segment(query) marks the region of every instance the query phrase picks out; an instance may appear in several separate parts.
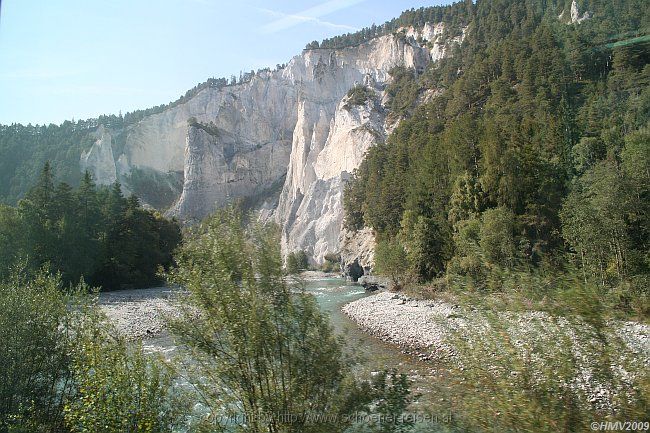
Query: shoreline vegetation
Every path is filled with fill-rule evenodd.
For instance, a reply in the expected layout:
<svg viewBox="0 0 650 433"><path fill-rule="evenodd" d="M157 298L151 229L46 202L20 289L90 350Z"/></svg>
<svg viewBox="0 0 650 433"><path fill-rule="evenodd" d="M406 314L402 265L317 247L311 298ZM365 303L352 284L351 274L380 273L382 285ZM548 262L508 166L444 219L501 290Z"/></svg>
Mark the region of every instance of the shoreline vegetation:
<svg viewBox="0 0 650 433"><path fill-rule="evenodd" d="M485 397L487 390L499 382L506 371L511 384L527 395L522 403L523 413L518 414L507 408L507 403L490 401L486 406L505 415L489 418L504 423L526 421L535 390L544 408L548 403L545 399L567 399L569 394L575 406L573 416L585 420L590 416L596 419L620 419L621 414L641 414L637 405L648 389L648 369L650 365L650 325L638 322L609 318L602 323L592 323L589 318L576 315L554 315L542 310L509 308L505 303L499 308L469 299L461 299L442 293L435 299L426 299L412 291L395 292L383 290L342 306L342 311L366 333L423 362L440 372L441 382L450 381L451 385L430 384L442 400L477 405L476 399L469 398L470 390L484 386L477 394ZM163 315L169 313L174 289L161 287L146 289L101 293L99 304L118 330L129 331L128 339L153 338L159 335ZM340 274L309 270L301 272L296 278L305 281L340 277ZM457 410L472 414L479 409L459 403ZM553 408L562 419L568 417L567 410ZM484 376L458 381L461 376L469 378L481 371Z"/></svg>
<svg viewBox="0 0 650 433"><path fill-rule="evenodd" d="M486 428L501 425L504 431L582 431L593 420L643 419L647 414L646 399L650 390L650 326L639 322L609 319L599 323L578 315L561 316L538 310L510 310L479 303L455 302L448 296L446 300L414 298L403 293L382 291L344 305L342 311L365 332L433 366L439 371L444 383L433 384L442 401L453 401L460 417L481 415ZM559 429L555 423L572 425L568 430Z"/></svg>
<svg viewBox="0 0 650 433"><path fill-rule="evenodd" d="M251 433L300 431L305 432L383 432L407 429L414 421L403 416L413 400L408 376L395 370L383 370L369 378L357 377L351 369L355 362L344 350L343 338L335 334L327 315L321 311L314 297L289 279L281 258L278 227L272 224L244 225L242 212L233 207L218 212L195 231L175 253L175 265L164 277L170 287L183 287L183 292L160 288L99 293L87 285L65 286L62 278L44 269L35 274L26 267L12 269L8 279L0 282L0 360L6 374L0 375L0 430L13 433L48 432L158 433L183 431L202 433L231 430L230 418L247 420L236 428ZM138 350L142 335L159 334L163 326L177 348L173 356L164 357L160 350Z"/></svg>

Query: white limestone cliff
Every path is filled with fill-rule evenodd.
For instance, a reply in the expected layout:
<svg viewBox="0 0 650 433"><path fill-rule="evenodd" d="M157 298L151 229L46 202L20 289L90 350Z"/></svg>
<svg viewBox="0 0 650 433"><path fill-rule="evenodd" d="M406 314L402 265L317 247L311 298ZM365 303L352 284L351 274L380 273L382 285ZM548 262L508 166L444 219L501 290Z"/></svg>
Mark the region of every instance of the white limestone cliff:
<svg viewBox="0 0 650 433"><path fill-rule="evenodd" d="M581 14L576 0L573 0L570 7L567 17L567 10L563 10L561 14L557 17L562 21L566 21L569 24L578 24L582 22L591 18L591 14L588 10Z"/></svg>
<svg viewBox="0 0 650 433"><path fill-rule="evenodd" d="M258 73L249 82L218 88L203 89L187 101L145 118L126 128L125 146L118 153L111 145L110 133L101 127L95 145L81 157L81 169L90 169L99 183L106 184L119 180L128 188L129 173L134 169L146 169L161 173L183 173L183 191L167 213L185 221L197 220L234 199L258 196L283 181L277 207L271 212L271 199L264 206L264 218L272 218L282 227L282 248L284 253L305 249L315 264L322 263L326 254L341 252L341 233L343 216L342 199L344 184L361 162L367 149L385 138L390 129L387 125L384 88L390 81L389 71L396 66L406 66L422 72L429 63L445 56L450 44L460 42L462 35L443 42L444 25L427 25L420 29L404 29L401 34L380 36L358 46L341 49L313 49L296 56L283 69ZM352 106L345 95L356 84L364 84L376 94L362 105ZM190 118L195 126L187 125Z"/></svg>
<svg viewBox="0 0 650 433"><path fill-rule="evenodd" d="M107 185L114 183L117 179L117 175L116 164L113 153L112 142L113 138L109 131L101 124L93 135L96 139L91 148L86 152L82 152L80 163L81 171L90 170L93 174L97 183Z"/></svg>
<svg viewBox="0 0 650 433"><path fill-rule="evenodd" d="M267 191L284 178L290 148L281 141L270 142L263 145L241 142L237 137L218 131L214 133L196 126L190 126L187 134L184 158L184 179L183 190L179 199L171 210L171 214L183 216L187 219L202 217L226 205L234 200L253 196Z"/></svg>

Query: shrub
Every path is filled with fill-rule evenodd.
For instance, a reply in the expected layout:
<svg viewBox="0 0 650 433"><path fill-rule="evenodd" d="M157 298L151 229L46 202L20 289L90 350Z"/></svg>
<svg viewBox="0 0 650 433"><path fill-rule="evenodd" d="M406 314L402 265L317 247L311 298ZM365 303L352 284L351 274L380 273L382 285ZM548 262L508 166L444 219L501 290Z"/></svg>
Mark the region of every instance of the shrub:
<svg viewBox="0 0 650 433"><path fill-rule="evenodd" d="M64 402L73 392L69 353L75 338L68 331L74 320L75 312L66 307L73 302L75 295L64 295L59 291L60 279L49 275L44 270L30 280L22 267L17 267L7 281L0 282L0 363L0 432L19 427L34 431L57 431L63 428L62 410Z"/></svg>
<svg viewBox="0 0 650 433"><path fill-rule="evenodd" d="M326 316L320 311L314 297L298 287L290 287L284 278L278 228L270 225L245 229L242 225L242 216L232 208L219 211L204 227L202 234L187 241L177 257L178 267L169 274L169 282L185 287L189 294L181 308L181 317L170 322L170 329L179 342L191 351L193 367L201 378L198 385L204 403L211 411L212 430L226 427L220 421L222 415L234 415L246 418L246 423L238 427L245 432L342 432L351 422L341 417L359 410L373 408L388 395L389 386L382 392L373 393L369 384L355 380L343 355L343 341L334 334ZM396 403L385 409L393 411L402 406ZM311 415L329 415L318 418L304 416ZM403 382L399 380L398 389L403 390ZM395 397L400 398L404 394L401 390Z"/></svg>
<svg viewBox="0 0 650 433"><path fill-rule="evenodd" d="M301 250L300 251L292 252L288 254L286 261L286 269L289 274L296 274L309 268L309 260L306 253Z"/></svg>
<svg viewBox="0 0 650 433"><path fill-rule="evenodd" d="M612 421L643 418L647 412L648 375L634 353L614 333L606 332L594 321L586 322L576 315L529 317L524 326L506 315L479 308L483 313L473 313L477 325L463 330L459 328L449 336L447 343L453 347L455 355L451 369L452 394L459 403L456 410L460 415L457 421L469 431L540 432L563 432L588 431L590 422L597 420ZM572 299L577 305L584 300L584 292ZM576 353L588 353L587 357L576 357ZM589 374L588 383L584 382L584 374ZM479 326L479 318L483 318L483 324Z"/></svg>
<svg viewBox="0 0 650 433"><path fill-rule="evenodd" d="M87 286L80 284L73 289L63 290L60 276L53 276L45 269L31 277L20 267L15 269L8 280L0 283L0 415L0 431L65 433L70 432L169 432L177 419L169 392L170 377L168 372L151 361L138 350L132 350L123 340L113 337L115 332L104 320L92 302Z"/></svg>
<svg viewBox="0 0 650 433"><path fill-rule="evenodd" d="M391 281L393 289L399 290L406 279L409 268L409 265L406 252L403 246L395 239L383 240L378 242L375 251L375 264L377 272L382 275L389 277Z"/></svg>
<svg viewBox="0 0 650 433"><path fill-rule="evenodd" d="M76 394L65 405L65 421L72 431L86 432L99 431L106 433L117 433L126 432L149 433L170 431L179 421L178 415L182 414L184 410L171 396L171 374L161 358L153 362L139 350L129 349L125 341L119 337L113 337L106 329L98 327L99 318L92 319L91 316L86 318L87 326L79 332L80 346L73 354L72 367L75 378Z"/></svg>
<svg viewBox="0 0 650 433"><path fill-rule="evenodd" d="M375 92L367 86L361 84L357 84L349 90L347 94L348 100L344 107L344 108L349 110L351 107L356 106L364 105L367 101L375 97Z"/></svg>

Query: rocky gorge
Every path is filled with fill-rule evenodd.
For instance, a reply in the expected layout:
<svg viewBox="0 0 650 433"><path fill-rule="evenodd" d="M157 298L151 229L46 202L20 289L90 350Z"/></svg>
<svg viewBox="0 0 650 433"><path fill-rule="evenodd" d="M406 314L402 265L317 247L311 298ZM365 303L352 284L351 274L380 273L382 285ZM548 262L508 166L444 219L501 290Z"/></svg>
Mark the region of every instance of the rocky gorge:
<svg viewBox="0 0 650 433"><path fill-rule="evenodd" d="M292 59L286 66L253 74L248 81L232 85L205 88L186 101L144 118L118 132L100 125L94 134L95 142L80 158L81 170L89 170L100 185L119 181L127 192L137 192L143 201L184 222L198 221L213 211L237 199L248 200L260 213L261 218L277 222L282 227L282 249L285 254L299 250L306 251L313 265L323 263L326 255L340 255L346 268L354 267L360 274L372 267L373 236L369 229L353 235L342 230L343 214L342 198L344 184L361 162L367 149L384 140L400 119L387 108L386 86L391 82L390 70L397 66L412 68L417 72L446 55L452 45L460 42L463 36L447 37L444 24L427 23L421 28L405 28L396 33L377 37L356 46L340 49L307 49ZM356 85L367 86L371 96L361 103L350 103L349 91ZM138 187L137 180L145 177L149 182L146 188ZM159 198L161 189L167 192L165 197Z"/></svg>

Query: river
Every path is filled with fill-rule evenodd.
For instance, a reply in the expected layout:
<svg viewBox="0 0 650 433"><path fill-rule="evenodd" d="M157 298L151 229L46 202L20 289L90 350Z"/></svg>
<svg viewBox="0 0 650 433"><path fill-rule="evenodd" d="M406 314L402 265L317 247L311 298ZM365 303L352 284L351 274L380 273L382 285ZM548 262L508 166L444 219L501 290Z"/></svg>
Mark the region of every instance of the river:
<svg viewBox="0 0 650 433"><path fill-rule="evenodd" d="M412 380L412 392L420 397L413 407L415 411L443 418L450 413L450 404L437 397L445 394L437 392L445 381L434 365L404 353L396 346L385 343L363 331L341 311L342 305L373 294L365 291L363 287L349 282L342 278L312 277L304 280L305 290L314 295L320 308L327 314L336 333L344 336L347 351L358 361L353 368L356 375L363 378L370 378L375 372L395 369L400 373L404 373ZM156 302L170 293L167 289L158 288L132 291L128 293L112 292L121 298L112 300L104 299L104 303L123 307L135 297L142 296L146 302ZM171 357L177 350L171 337L164 332L154 337L142 339L145 352L159 352ZM418 426L415 431L435 431L430 424ZM143 301L134 300L134 306ZM109 318L114 314L109 313Z"/></svg>

